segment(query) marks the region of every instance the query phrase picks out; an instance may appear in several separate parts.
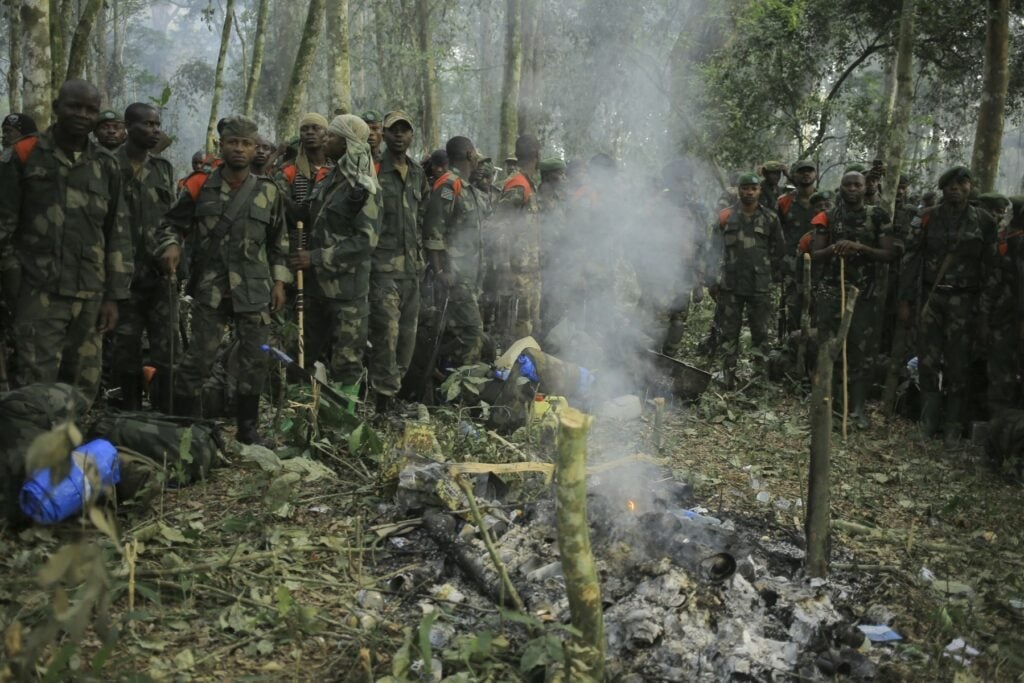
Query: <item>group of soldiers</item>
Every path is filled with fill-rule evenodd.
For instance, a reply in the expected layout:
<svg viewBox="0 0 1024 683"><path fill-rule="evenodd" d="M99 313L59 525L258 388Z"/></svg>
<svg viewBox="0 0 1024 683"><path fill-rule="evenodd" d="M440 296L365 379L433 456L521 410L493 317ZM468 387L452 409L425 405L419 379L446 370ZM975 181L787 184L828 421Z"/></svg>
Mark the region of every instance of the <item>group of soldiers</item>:
<svg viewBox="0 0 1024 683"><path fill-rule="evenodd" d="M418 162L410 156L416 125L403 111L303 116L294 140L276 147L247 116L230 116L219 121L217 154L196 153L191 174L177 181L171 164L156 153L167 145L158 107L132 103L123 114L101 110L100 93L85 80L70 80L59 89L52 127L39 132L29 117L13 113L3 121L4 154L0 164L0 258L3 297L10 314L14 385L68 380L93 399L100 389L106 335L108 381L120 389L121 407L137 410L143 398L144 363L157 369L148 391L153 405L166 412L192 416L227 330L238 345L235 399L239 441L257 442L259 405L268 373L267 344L282 343L307 366L322 361L337 392L387 413L401 397L419 398L445 370L486 360L516 339L553 331L579 300L607 328L629 329L633 309L647 306L668 323L661 349L677 351L691 305L707 287L718 305L706 350L722 359L725 385L735 385L742 327L746 318L758 367L767 367L776 321L783 350L813 326L800 320L809 309L817 340L838 330L844 286L859 289L846 346L852 417L866 426L865 402L878 381L876 369L917 356L924 431L959 438L972 385L971 362L985 348L989 408L996 412L1019 403L1024 265L1020 240L1024 201L972 193L970 170L956 166L939 178L940 202L922 208L907 198L907 183L900 182L893 217L882 205L879 167L849 167L835 193L820 189L815 162L765 163L759 173L741 173L712 221L694 196L692 168L675 161L662 171L656 212L635 211L620 177L602 188L593 179L603 171L613 177L615 162L604 154L568 167L559 157L541 158L541 143L531 135L521 135L497 185L495 165L467 137L457 136ZM617 217L639 213L683 239L632 249ZM677 264L681 279L658 280L654 254ZM182 280L189 303L189 334L181 323ZM644 220L628 227L640 244ZM297 338L284 332L302 314Z"/></svg>

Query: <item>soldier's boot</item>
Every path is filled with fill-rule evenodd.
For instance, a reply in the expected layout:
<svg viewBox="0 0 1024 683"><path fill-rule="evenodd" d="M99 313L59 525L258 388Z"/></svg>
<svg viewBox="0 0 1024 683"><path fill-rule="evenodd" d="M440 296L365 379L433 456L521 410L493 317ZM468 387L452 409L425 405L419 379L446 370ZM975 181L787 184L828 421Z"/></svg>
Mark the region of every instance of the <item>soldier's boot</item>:
<svg viewBox="0 0 1024 683"><path fill-rule="evenodd" d="M950 396L946 398L945 411L945 418L943 427L945 447L950 448L955 448L959 446L963 430L963 426L960 417L962 405L962 398Z"/></svg>
<svg viewBox="0 0 1024 683"><path fill-rule="evenodd" d="M236 440L243 444L261 443L258 432L259 404L259 394L255 395L238 395L236 399L237 407L237 427Z"/></svg>
<svg viewBox="0 0 1024 683"><path fill-rule="evenodd" d="M870 422L867 416L866 407L867 384L866 380L858 379L850 384L850 415L858 429L865 430L870 427Z"/></svg>
<svg viewBox="0 0 1024 683"><path fill-rule="evenodd" d="M140 372L124 372L120 374L120 385L122 397L121 404L121 408L126 411L138 411L141 407L141 399L142 377Z"/></svg>
<svg viewBox="0 0 1024 683"><path fill-rule="evenodd" d="M920 429L923 435L930 438L938 432L942 408L942 397L940 393L936 392L922 392L921 399Z"/></svg>
<svg viewBox="0 0 1024 683"><path fill-rule="evenodd" d="M360 383L348 385L342 385L338 387L338 391L345 397L351 399L346 407L346 411L351 415L355 415L357 406L359 401L360 391Z"/></svg>

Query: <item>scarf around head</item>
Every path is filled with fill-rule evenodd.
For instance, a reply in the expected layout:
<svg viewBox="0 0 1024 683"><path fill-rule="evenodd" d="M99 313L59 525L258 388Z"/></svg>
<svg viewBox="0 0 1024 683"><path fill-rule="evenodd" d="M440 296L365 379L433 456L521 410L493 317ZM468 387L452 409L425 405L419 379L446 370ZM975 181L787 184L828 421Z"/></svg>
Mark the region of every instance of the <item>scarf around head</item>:
<svg viewBox="0 0 1024 683"><path fill-rule="evenodd" d="M308 178L313 178L314 173L305 151L304 147L300 143L295 162L296 166L302 175ZM302 126L313 124L319 125L326 130L328 127L328 122L326 118L320 114L313 112L309 112L301 120L299 125L300 131Z"/></svg>
<svg viewBox="0 0 1024 683"><path fill-rule="evenodd" d="M376 194L380 188L374 168L371 153L371 149L367 141L369 133L369 127L360 117L349 114L335 116L328 126L328 130L335 134L345 138L347 145L346 154L338 160L336 170L342 175L354 186L362 186L371 194Z"/></svg>

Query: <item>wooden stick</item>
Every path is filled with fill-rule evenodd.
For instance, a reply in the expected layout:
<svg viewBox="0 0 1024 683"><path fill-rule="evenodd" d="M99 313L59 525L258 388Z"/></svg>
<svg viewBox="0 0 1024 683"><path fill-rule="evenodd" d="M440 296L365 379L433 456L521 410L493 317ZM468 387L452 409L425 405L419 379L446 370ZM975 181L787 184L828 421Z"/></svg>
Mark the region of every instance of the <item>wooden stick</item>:
<svg viewBox="0 0 1024 683"><path fill-rule="evenodd" d="M299 269L296 274L296 304L298 335L298 363L301 368L305 369L304 328L304 273L302 269ZM299 250L303 248L303 222L298 220L297 224L298 246Z"/></svg>
<svg viewBox="0 0 1024 683"><path fill-rule="evenodd" d="M803 273L801 311L801 331L797 354L797 371L802 379L806 375L806 353L810 338L811 322L810 317L811 287L811 254L804 252L803 257Z"/></svg>
<svg viewBox="0 0 1024 683"><path fill-rule="evenodd" d="M576 655L566 666L576 680L603 680L605 649L602 604L596 566L590 544L587 517L586 475L587 439L591 417L573 408L566 408L558 413L559 423L556 498L557 538L573 626L581 632Z"/></svg>
<svg viewBox="0 0 1024 683"><path fill-rule="evenodd" d="M842 337L842 435L845 440L848 434L848 362L846 336L845 333ZM845 257L840 256L840 288L841 302L840 315L845 317L846 305L845 270Z"/></svg>

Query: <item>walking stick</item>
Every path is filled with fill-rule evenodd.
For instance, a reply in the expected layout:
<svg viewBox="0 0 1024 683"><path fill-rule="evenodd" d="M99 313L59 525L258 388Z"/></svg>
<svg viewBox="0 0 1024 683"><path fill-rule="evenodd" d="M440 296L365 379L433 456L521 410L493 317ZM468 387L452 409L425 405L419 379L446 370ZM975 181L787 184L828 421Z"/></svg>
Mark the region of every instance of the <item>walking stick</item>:
<svg viewBox="0 0 1024 683"><path fill-rule="evenodd" d="M297 322L298 330L298 364L300 368L305 369L304 330L304 273L302 269L298 269L296 276L296 284L297 288L296 301ZM298 245L299 249L303 249L303 221L298 221L297 225Z"/></svg>
<svg viewBox="0 0 1024 683"><path fill-rule="evenodd" d="M848 403L848 369L847 346L846 338L844 335L842 350L842 435L845 440L847 437ZM841 316L845 310L846 297L845 282L845 257L840 256L840 270Z"/></svg>
<svg viewBox="0 0 1024 683"><path fill-rule="evenodd" d="M170 273L167 284L171 319L171 324L168 331L170 345L168 361L167 394L167 410L168 414L174 415L174 398L175 358L176 336L180 323L180 318L178 302L178 282L176 273Z"/></svg>

